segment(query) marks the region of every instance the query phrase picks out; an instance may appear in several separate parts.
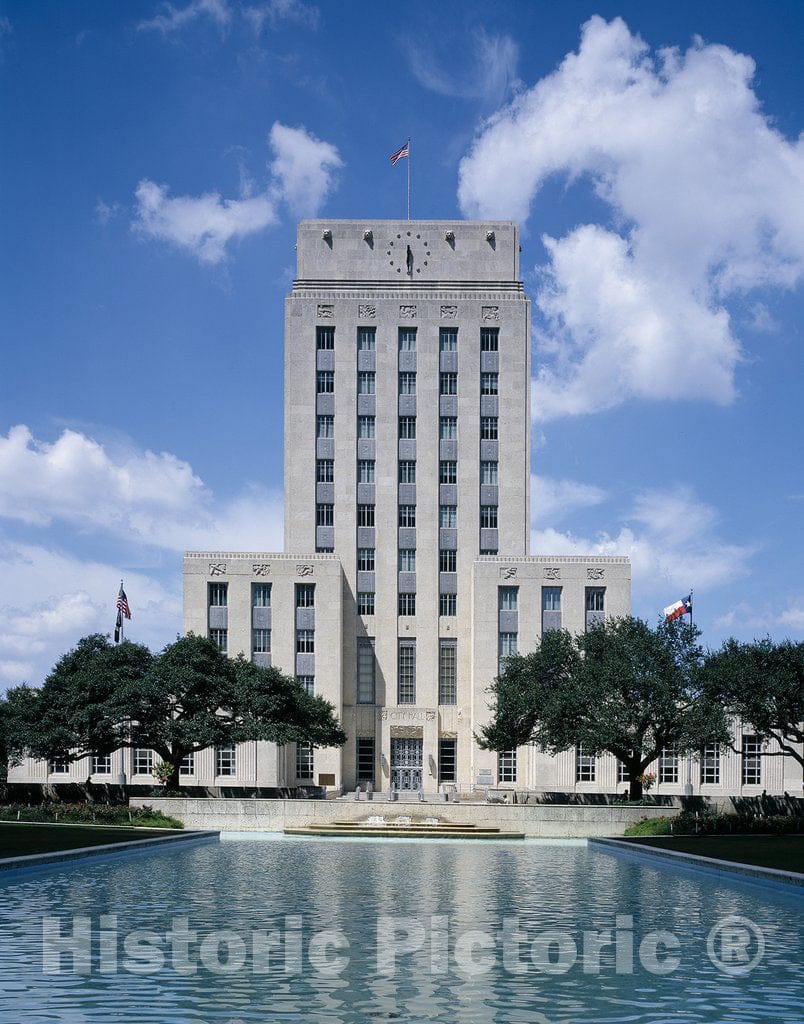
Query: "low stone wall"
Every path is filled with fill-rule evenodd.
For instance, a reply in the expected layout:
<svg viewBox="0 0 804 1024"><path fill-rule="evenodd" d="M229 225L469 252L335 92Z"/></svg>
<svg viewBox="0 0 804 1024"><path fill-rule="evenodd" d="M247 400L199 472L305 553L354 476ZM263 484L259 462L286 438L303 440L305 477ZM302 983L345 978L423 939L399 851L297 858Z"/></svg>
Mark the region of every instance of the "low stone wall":
<svg viewBox="0 0 804 1024"><path fill-rule="evenodd" d="M148 797L130 799L131 806L149 805L165 814L179 818L188 829L216 829L224 831L267 831L280 832L286 827L329 824L334 821L357 821L372 815L391 817L404 813L415 818L434 816L445 822L466 823L508 831L522 832L529 837L579 838L622 835L627 827L644 817L660 813L670 817L679 813L678 808L661 808L616 806L542 805L453 804L435 803L414 804L373 800L282 800Z"/></svg>

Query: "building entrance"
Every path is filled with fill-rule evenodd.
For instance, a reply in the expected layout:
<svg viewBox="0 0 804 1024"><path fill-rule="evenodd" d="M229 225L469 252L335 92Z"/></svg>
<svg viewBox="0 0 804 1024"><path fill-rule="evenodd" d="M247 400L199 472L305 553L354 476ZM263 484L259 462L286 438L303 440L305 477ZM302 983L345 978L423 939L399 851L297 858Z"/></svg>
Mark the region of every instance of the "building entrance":
<svg viewBox="0 0 804 1024"><path fill-rule="evenodd" d="M418 790L422 784L423 739L401 738L391 738L391 780L393 788L400 790Z"/></svg>

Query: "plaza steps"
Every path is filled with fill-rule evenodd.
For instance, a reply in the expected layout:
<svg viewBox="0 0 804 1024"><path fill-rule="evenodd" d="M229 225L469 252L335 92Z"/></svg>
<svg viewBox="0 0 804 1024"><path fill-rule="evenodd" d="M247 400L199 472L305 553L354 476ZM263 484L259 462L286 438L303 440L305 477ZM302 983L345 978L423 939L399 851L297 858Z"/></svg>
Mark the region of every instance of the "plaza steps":
<svg viewBox="0 0 804 1024"><path fill-rule="evenodd" d="M283 830L286 835L299 836L380 838L422 838L486 840L518 840L526 838L524 833L504 831L497 828L476 826L469 823L410 821L389 819L381 822L357 821L339 821L318 825L290 826Z"/></svg>

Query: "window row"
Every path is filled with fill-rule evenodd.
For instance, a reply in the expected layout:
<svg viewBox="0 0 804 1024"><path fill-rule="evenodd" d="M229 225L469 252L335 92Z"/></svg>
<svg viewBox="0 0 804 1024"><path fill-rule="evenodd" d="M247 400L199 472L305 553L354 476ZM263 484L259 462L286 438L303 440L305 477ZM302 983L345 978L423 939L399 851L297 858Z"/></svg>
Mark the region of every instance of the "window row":
<svg viewBox="0 0 804 1024"><path fill-rule="evenodd" d="M376 395L376 370L359 370L356 379L357 395ZM497 371L485 371L480 374L480 396L499 396L499 375ZM335 370L317 370L316 375L316 390L318 394L335 394ZM398 394L403 395L417 395L417 375L415 371L400 371L398 375ZM456 371L445 371L440 373L439 392L442 396L458 395L458 376Z"/></svg>
<svg viewBox="0 0 804 1024"><path fill-rule="evenodd" d="M357 459L357 483L375 484L376 474L375 459ZM498 486L498 462L491 460L481 460L480 465L480 484ZM334 459L330 458L316 459L316 482L321 483L334 483ZM416 460L403 459L398 462L398 483L416 484ZM442 479L441 482L457 482L457 462L441 460L440 474L451 475L451 480ZM442 439L453 439L451 424L457 423L457 419L450 417L441 417ZM225 588L226 584L214 585Z"/></svg>
<svg viewBox="0 0 804 1024"><path fill-rule="evenodd" d="M357 351L376 351L376 327L368 326L357 327ZM318 350L333 350L335 345L335 326L316 326L316 346ZM499 351L499 328L482 327L480 331L480 351ZM458 328L443 327L439 328L439 351L457 351L458 343ZM400 351L416 351L417 328L405 327L398 329L398 345Z"/></svg>

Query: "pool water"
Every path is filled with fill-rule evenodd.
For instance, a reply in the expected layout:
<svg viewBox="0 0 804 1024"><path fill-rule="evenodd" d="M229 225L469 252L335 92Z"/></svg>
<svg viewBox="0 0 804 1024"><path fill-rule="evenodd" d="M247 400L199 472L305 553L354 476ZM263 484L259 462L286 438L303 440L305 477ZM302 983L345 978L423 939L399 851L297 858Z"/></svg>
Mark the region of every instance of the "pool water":
<svg viewBox="0 0 804 1024"><path fill-rule="evenodd" d="M0 881L0 1022L46 1024L245 1024L273 1022L504 1022L508 1024L694 1024L804 1021L803 894L588 847L585 843L528 841L523 843L326 840L231 836L220 842L179 844L173 849L71 863L46 871L18 873Z"/></svg>

